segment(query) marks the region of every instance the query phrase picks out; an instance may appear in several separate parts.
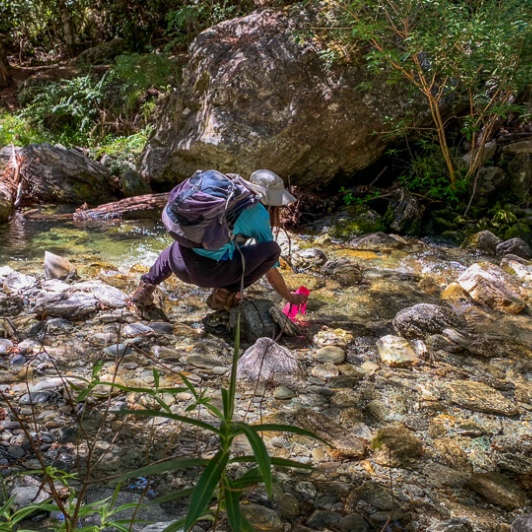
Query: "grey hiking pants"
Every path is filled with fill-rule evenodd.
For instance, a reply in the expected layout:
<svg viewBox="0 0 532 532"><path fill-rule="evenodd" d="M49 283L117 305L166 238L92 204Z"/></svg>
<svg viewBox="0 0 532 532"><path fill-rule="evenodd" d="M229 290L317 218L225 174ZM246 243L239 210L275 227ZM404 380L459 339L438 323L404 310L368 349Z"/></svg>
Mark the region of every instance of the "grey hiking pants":
<svg viewBox="0 0 532 532"><path fill-rule="evenodd" d="M241 254L236 250L232 259L217 261L199 255L191 249L174 242L161 253L147 274L141 277L142 281L151 284L157 285L161 283L173 274L184 282L204 288L224 288L231 292L239 292L243 275L245 289L266 274L269 269L277 263L281 252L280 246L276 242L270 241L241 247L240 249L244 258L245 264L244 268Z"/></svg>

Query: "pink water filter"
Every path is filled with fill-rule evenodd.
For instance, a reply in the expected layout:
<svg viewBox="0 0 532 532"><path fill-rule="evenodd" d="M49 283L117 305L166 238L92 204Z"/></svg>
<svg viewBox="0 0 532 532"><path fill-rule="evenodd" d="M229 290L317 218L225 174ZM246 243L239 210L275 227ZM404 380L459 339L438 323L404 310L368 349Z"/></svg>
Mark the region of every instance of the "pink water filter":
<svg viewBox="0 0 532 532"><path fill-rule="evenodd" d="M297 305L288 303L283 307L283 313L291 319L295 318L298 313L304 316L306 312L307 302L301 305ZM297 294L302 294L307 296L310 294L310 290L304 286L300 286L295 292Z"/></svg>

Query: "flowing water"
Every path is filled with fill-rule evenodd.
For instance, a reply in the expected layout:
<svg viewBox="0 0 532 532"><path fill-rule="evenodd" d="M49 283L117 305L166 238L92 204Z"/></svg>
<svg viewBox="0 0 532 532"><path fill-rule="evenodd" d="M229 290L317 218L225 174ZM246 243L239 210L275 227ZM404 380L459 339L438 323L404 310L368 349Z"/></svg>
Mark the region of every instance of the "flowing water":
<svg viewBox="0 0 532 532"><path fill-rule="evenodd" d="M530 444L532 415L532 321L529 309L516 316L481 308L472 301L442 301L442 290L454 281L473 263L483 261L499 262L497 258L433 241L406 238L400 248L375 246L374 251L355 250L339 243L315 244L311 235L291 235L293 248L320 247L330 259L350 259L365 268L363 283L351 283L303 269L293 271L282 269L290 287L304 285L312 290L306 314L299 323L307 338L304 343L289 344L305 364L310 377L309 386L288 402L266 394L266 409L291 412L301 408L309 412L320 412L342 424L340 434L350 431L370 441L381 430L388 430L400 440L403 433L416 442L414 455L394 471L394 485L403 499L421 505L435 502L446 510L437 518L443 520L445 511L473 523L475 532L497 530L490 525L497 519L509 524L517 515L506 511L523 505L522 491L529 485L532 466L525 447ZM84 281L104 270L117 272L118 287L130 291L142 273L171 241L160 222L152 219L129 221L112 220L95 226L79 226L68 220L30 221L17 217L8 225L0 227L0 266L9 266L19 272L42 276L45 250L64 257L73 263ZM400 310L418 303L448 304L475 328L475 341L487 336L486 353L457 352L434 349L435 357L423 360L414 368L390 368L381 362L376 344L380 337L394 333L393 319ZM220 345L202 332L202 319L208 311L203 301L207 292L169 279L162 288L166 313L174 329L172 350L160 347L156 357L172 351L168 364L175 364L174 350L180 354L178 368L193 372L216 390L220 383L209 372L186 361L207 352L218 357ZM389 457L375 449L364 462L345 460L333 463L326 453L295 442L287 456L320 462L327 468L309 478L319 486L323 476L346 485L348 492L364 481L368 491L376 482L387 489L389 478ZM465 486L466 479L498 471L515 480L514 488L495 478L493 492L483 494L492 506ZM315 352L322 345L328 345L328 333L333 344L346 348L346 362L336 368L316 363ZM124 369L124 380L153 378L150 360L140 360ZM248 297L277 297L264 279L248 289ZM356 384L340 389L327 380L339 376L356 377ZM374 523L379 523L381 502L364 510ZM494 508L502 490L509 501L506 508ZM119 462L121 451L116 453L117 461L104 464L111 469L127 467ZM487 397L481 399L470 393L469 382ZM507 399L519 405L519 416L508 405ZM530 468L525 473L511 464L515 462ZM164 426L157 434L161 444L165 441ZM392 530L405 530L406 518ZM80 335L92 335L81 326L77 328ZM88 328L102 325L87 321ZM344 514L350 511L337 501ZM139 452L134 445L127 453ZM417 462L413 470L408 460ZM177 401L179 409L187 404Z"/></svg>

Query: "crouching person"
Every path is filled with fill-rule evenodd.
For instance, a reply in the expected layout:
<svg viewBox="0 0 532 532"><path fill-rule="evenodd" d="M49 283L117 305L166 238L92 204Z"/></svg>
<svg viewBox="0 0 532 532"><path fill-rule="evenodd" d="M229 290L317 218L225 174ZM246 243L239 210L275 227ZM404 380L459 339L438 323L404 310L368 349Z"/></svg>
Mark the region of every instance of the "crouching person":
<svg viewBox="0 0 532 532"><path fill-rule="evenodd" d="M210 244L199 245L199 237L189 233L184 239L179 222L185 214L177 215L170 200L163 213L163 221L176 241L162 252L147 274L143 275L131 299L139 308L145 308L153 305L153 295L155 288L173 274L181 281L201 287L214 289L205 302L211 310L229 310L238 304L240 291L265 276L275 291L288 302L297 305L305 303L307 296L290 292L277 266L281 250L273 238L272 227L279 225L279 211L281 206L291 204L295 199L284 187L282 179L270 170L258 170L251 174L249 182L238 178L252 194L245 204L243 200L232 210L227 209L225 219L230 230L235 237L213 250L213 244L225 240L215 233L220 227L212 225L201 238ZM221 187L213 186L214 195L222 196ZM206 206L210 201L202 201Z"/></svg>

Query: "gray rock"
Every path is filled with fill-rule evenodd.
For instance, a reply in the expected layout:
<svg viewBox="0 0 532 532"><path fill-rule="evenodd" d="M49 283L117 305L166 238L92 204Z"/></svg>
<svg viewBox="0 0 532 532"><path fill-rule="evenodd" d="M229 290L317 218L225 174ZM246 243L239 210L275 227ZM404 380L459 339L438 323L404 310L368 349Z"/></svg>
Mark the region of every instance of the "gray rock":
<svg viewBox="0 0 532 532"><path fill-rule="evenodd" d="M414 235L418 235L421 230L425 207L416 196L403 189L399 189L392 197L385 216L387 222L390 230L401 234Z"/></svg>
<svg viewBox="0 0 532 532"><path fill-rule="evenodd" d="M448 328L463 326L463 322L449 309L445 307L437 305L425 303L422 303L406 308L397 313L393 321L393 325L398 334L407 339L423 339L427 338L431 335L441 333Z"/></svg>
<svg viewBox="0 0 532 532"><path fill-rule="evenodd" d="M260 338L242 355L238 363L237 378L243 380L254 381L259 380L276 383L282 383L289 380L298 381L302 380L304 373L297 358L287 349L281 346L268 338Z"/></svg>
<svg viewBox="0 0 532 532"><path fill-rule="evenodd" d="M137 171L133 170L126 170L120 179L120 189L122 193L125 197L131 197L148 194L152 192L150 187L148 183L142 177Z"/></svg>
<svg viewBox="0 0 532 532"><path fill-rule="evenodd" d="M355 513L350 513L343 517L338 524L338 527L341 532L370 532L371 528L368 522L362 515Z"/></svg>
<svg viewBox="0 0 532 532"><path fill-rule="evenodd" d="M362 283L364 279L364 275L365 267L360 263L347 257L341 257L336 259L330 260L322 267L322 273L327 276L329 276L335 280L346 286L351 285L356 285Z"/></svg>
<svg viewBox="0 0 532 532"><path fill-rule="evenodd" d="M405 98L401 89L377 82L361 92L358 88L367 76L365 69L339 64L333 69L327 69L319 53L325 49L319 40L296 40L293 35L313 24L311 11L303 9L289 13L282 10L260 9L245 17L227 20L210 28L199 35L189 48L189 59L182 86L170 97L163 112L165 119L146 146L141 162L141 174L154 182L172 184L190 176L197 168L216 167L223 171L233 171L245 177L258 168L270 168L296 185L327 184L340 172L349 175L375 162L387 147L382 135L375 134L385 116L397 117L405 115ZM428 116L418 112L415 116L418 122L427 121Z"/></svg>
<svg viewBox="0 0 532 532"><path fill-rule="evenodd" d="M241 316L240 321L240 326L241 338L249 342L254 342L259 338L268 337L275 338L280 332L279 326L274 320L269 309L275 305L272 301L265 299L260 299L256 300L246 299L237 307L231 309L229 320L229 325L233 332L236 328L239 312Z"/></svg>
<svg viewBox="0 0 532 532"><path fill-rule="evenodd" d="M491 503L509 510L515 510L519 508L527 506L531 501L522 490L518 487L516 483L503 475L492 472L490 473L480 473L473 475L467 484L469 488L485 498Z"/></svg>
<svg viewBox="0 0 532 532"><path fill-rule="evenodd" d="M92 203L96 197L99 202L111 201L114 197L110 182L110 174L104 166L87 158L80 152L74 149L65 149L47 144L30 144L22 149L20 173L32 186L32 197L36 201L58 203Z"/></svg>
<svg viewBox="0 0 532 532"><path fill-rule="evenodd" d="M449 401L469 410L494 414L500 414L508 416L512 416L519 413L519 409L514 402L508 399L497 390L483 383L474 381L459 380L446 383L443 386L443 390L447 394Z"/></svg>
<svg viewBox="0 0 532 532"><path fill-rule="evenodd" d="M324 363L341 364L345 361L346 357L345 350L339 347L335 346L324 346L314 353L314 358L318 361Z"/></svg>
<svg viewBox="0 0 532 532"><path fill-rule="evenodd" d="M60 279L60 280L76 278L77 274L76 269L69 260L48 251L45 251L44 260L45 279Z"/></svg>
<svg viewBox="0 0 532 532"><path fill-rule="evenodd" d="M498 245L503 241L489 230L483 230L472 235L466 238L462 243L462 247L468 248L477 249L486 253L491 254L495 254L497 245Z"/></svg>
<svg viewBox="0 0 532 532"><path fill-rule="evenodd" d="M448 521L431 525L427 530L427 532L473 532L473 529L471 525L467 520L459 518L453 518Z"/></svg>
<svg viewBox="0 0 532 532"><path fill-rule="evenodd" d="M306 248L308 249L298 250L292 256L292 264L296 269L301 270L319 271L321 267L327 262L327 256L322 250L315 248Z"/></svg>
<svg viewBox="0 0 532 532"><path fill-rule="evenodd" d="M496 251L497 255L508 255L510 254L515 255L524 259L529 260L532 258L532 249L522 238L516 237L499 243L496 247Z"/></svg>
<svg viewBox="0 0 532 532"><path fill-rule="evenodd" d="M307 525L316 530L323 530L334 526L338 524L342 518L341 514L332 511L326 510L315 510L308 518Z"/></svg>
<svg viewBox="0 0 532 532"><path fill-rule="evenodd" d="M266 532L283 532L284 529L279 515L273 510L257 504L251 503L240 506L243 514L249 521L255 530L260 530Z"/></svg>
<svg viewBox="0 0 532 532"><path fill-rule="evenodd" d="M532 529L532 514L527 514L517 518L513 522L511 526L511 532L530 532Z"/></svg>
<svg viewBox="0 0 532 532"><path fill-rule="evenodd" d="M496 265L486 262L472 264L458 279L459 284L470 296L474 300L478 303L485 305L496 310L513 314L517 314L526 308L527 295L517 280Z"/></svg>
<svg viewBox="0 0 532 532"><path fill-rule="evenodd" d="M407 245L406 241L400 237L387 234L383 232L378 232L356 237L348 242L348 246L354 249L381 252L389 251L393 249L402 249Z"/></svg>

